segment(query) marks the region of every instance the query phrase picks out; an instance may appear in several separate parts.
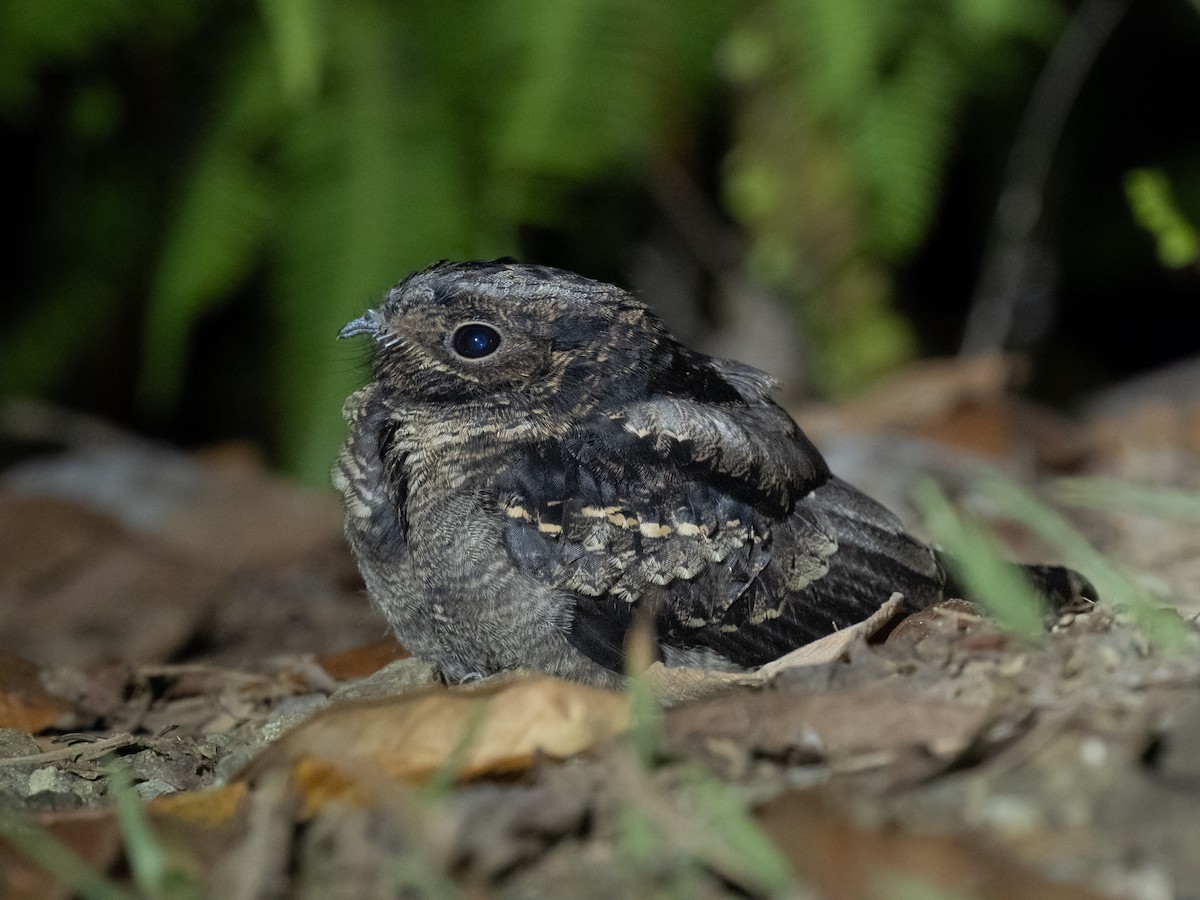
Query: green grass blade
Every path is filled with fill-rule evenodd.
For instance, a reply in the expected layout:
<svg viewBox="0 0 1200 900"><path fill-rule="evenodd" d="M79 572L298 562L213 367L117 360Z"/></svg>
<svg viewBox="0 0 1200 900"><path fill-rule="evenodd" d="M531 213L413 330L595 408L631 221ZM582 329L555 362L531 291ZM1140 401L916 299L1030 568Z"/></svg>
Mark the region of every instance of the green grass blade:
<svg viewBox="0 0 1200 900"><path fill-rule="evenodd" d="M704 776L693 786L693 798L705 825L705 832L713 843L713 857L735 860L743 873L752 874L752 884L771 896L783 894L795 885L795 879L788 862L774 843L757 824L748 809L746 802L735 790L712 777Z"/></svg>
<svg viewBox="0 0 1200 900"><path fill-rule="evenodd" d="M123 838L127 857L135 881L144 892L153 896L162 896L169 868L165 852L151 829L140 797L129 781L125 772L114 764L109 767L109 779L110 791L115 801L115 811Z"/></svg>
<svg viewBox="0 0 1200 900"><path fill-rule="evenodd" d="M1149 592L1092 546L1062 515L1034 498L1027 490L1000 476L994 475L980 480L978 487L982 494L992 502L1001 513L1026 525L1060 552L1065 564L1086 574L1096 587L1101 599L1127 611L1152 643L1168 649L1181 649L1189 635L1188 625L1173 611L1161 608Z"/></svg>
<svg viewBox="0 0 1200 900"><path fill-rule="evenodd" d="M959 516L951 506L937 484L930 479L918 484L914 492L914 500L935 543L944 549L953 574L969 592L972 600L979 602L1004 628L1019 635L1032 638L1042 633L1042 602L1032 586L1022 575L1020 569L1002 557L993 538L982 529Z"/></svg>
<svg viewBox="0 0 1200 900"><path fill-rule="evenodd" d="M86 900L135 900L134 895L109 880L38 823L9 811L0 811L0 836L41 868L50 873L62 884Z"/></svg>

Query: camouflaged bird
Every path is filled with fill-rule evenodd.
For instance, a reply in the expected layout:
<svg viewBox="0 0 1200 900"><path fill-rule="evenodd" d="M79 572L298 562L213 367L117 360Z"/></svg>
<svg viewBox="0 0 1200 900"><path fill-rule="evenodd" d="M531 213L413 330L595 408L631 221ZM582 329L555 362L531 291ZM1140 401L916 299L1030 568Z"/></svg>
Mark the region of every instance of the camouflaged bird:
<svg viewBox="0 0 1200 900"><path fill-rule="evenodd" d="M620 682L627 635L637 616L651 621L664 662L730 669L754 667L868 616L898 590L913 608L941 600L948 578L937 554L907 533L893 514L837 477L795 422L769 398L775 382L757 368L697 353L678 343L645 305L621 289L557 269L499 261L437 264L396 284L379 307L348 324L339 336L370 335L376 343L372 381L344 405L351 432L333 473L345 498L346 532L368 589L403 644L457 682L523 666L602 685Z"/></svg>

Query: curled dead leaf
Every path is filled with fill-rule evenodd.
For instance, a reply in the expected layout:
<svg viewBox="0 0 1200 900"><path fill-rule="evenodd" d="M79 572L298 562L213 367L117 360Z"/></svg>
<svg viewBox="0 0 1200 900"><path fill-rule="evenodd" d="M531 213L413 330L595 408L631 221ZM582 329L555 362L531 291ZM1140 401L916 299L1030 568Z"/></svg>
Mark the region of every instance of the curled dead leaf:
<svg viewBox="0 0 1200 900"><path fill-rule="evenodd" d="M334 798L369 797L380 780L422 782L447 769L462 779L522 770L539 754L562 759L579 754L625 731L630 721L626 695L549 678L517 679L473 687L425 690L410 695L349 702L324 709L289 732L257 758L241 776L249 781L276 767L288 767L305 796L307 814Z"/></svg>
<svg viewBox="0 0 1200 900"><path fill-rule="evenodd" d="M174 818L187 823L209 827L214 827L230 821L236 813L247 791L245 783L235 782L223 786L199 791L184 791L158 796L146 804L150 812Z"/></svg>
<svg viewBox="0 0 1200 900"><path fill-rule="evenodd" d="M824 665L839 660L853 642L860 639L866 640L904 615L904 596L898 592L893 594L871 616L864 620L797 649L761 667L757 673L763 681L770 681L786 670L802 666Z"/></svg>
<svg viewBox="0 0 1200 900"><path fill-rule="evenodd" d="M31 733L37 733L50 726L67 711L68 705L65 701L48 693L41 683L39 670L37 666L6 653L0 651L0 728L11 728Z"/></svg>
<svg viewBox="0 0 1200 900"><path fill-rule="evenodd" d="M330 677L339 682L362 678L373 674L395 660L410 657L410 653L391 636L367 645L335 653L325 654L317 659L317 663Z"/></svg>
<svg viewBox="0 0 1200 900"><path fill-rule="evenodd" d="M853 642L870 638L906 614L901 593L895 593L870 617L801 647L751 672L726 672L685 667L667 667L659 661L647 668L644 675L657 701L666 708L703 700L725 693L733 688L760 686L769 683L785 671L799 667L825 665L836 661L842 657Z"/></svg>

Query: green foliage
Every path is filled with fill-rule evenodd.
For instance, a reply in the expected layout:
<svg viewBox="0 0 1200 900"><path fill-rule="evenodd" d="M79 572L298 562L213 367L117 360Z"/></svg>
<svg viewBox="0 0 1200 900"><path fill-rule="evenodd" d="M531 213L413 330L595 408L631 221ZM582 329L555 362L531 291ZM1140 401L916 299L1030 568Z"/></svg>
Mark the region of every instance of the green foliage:
<svg viewBox="0 0 1200 900"><path fill-rule="evenodd" d="M919 0L891 3L778 0L743 18L728 44L727 64L741 94L737 137L728 161L726 188L729 207L750 232L751 256L759 275L797 303L814 338L816 379L834 393L856 387L913 354L913 338L905 323L890 310L893 268L917 248L930 227L964 101L1012 75L1029 43L1046 45L1061 23L1058 7L1050 0L972 0Z"/></svg>
<svg viewBox="0 0 1200 900"><path fill-rule="evenodd" d="M872 896L886 897L890 900L977 900L978 895L973 892L968 893L958 890L948 890L923 879L904 872L892 871L883 874L877 878Z"/></svg>
<svg viewBox="0 0 1200 900"><path fill-rule="evenodd" d="M9 2L0 7L0 56L5 62L0 68L0 108L7 117L21 119L33 113L41 101L38 79L43 69L50 65L79 61L96 52L103 43L133 29L138 22L139 5L123 0L102 0L81 4L66 0L48 0L41 2Z"/></svg>
<svg viewBox="0 0 1200 900"><path fill-rule="evenodd" d="M795 882L790 866L777 847L754 820L744 796L705 772L698 769L690 784L690 800L694 804L696 819L704 839L703 843L712 859L724 863L728 870L738 874L769 896L785 895Z"/></svg>
<svg viewBox="0 0 1200 900"><path fill-rule="evenodd" d="M662 710L651 683L643 672L632 671L627 673L631 718L629 734L629 744L640 764L648 770L652 767L662 743Z"/></svg>
<svg viewBox="0 0 1200 900"><path fill-rule="evenodd" d="M137 343L108 357L137 358L137 392L144 418L170 420L194 377L197 328L217 314L269 324L261 374L277 400L267 405L287 468L320 483L343 433L339 408L361 374L332 337L398 278L439 258L519 254L524 228L560 229L577 217L583 188L631 189L651 182L658 167L704 156L698 143L727 96L735 101L732 138L718 187L748 238L749 260L760 276L797 304L814 339L818 381L833 390L851 386L912 353L912 335L890 307L892 266L914 251L929 226L964 98L1000 82L1018 63L1024 42L1044 42L1057 25L1055 0L911 0L886 4L777 0L742 7L708 0L683 6L663 0L500 0L496 3L268 0L249 6L226 2L16 0L0 7L0 119L22 134L38 134L39 170L30 175L41 218L21 237L28 261L18 311L6 313L0 341L0 392L47 394L106 357L95 349Z"/></svg>
<svg viewBox="0 0 1200 900"><path fill-rule="evenodd" d="M289 104L300 106L310 102L317 96L322 78L326 46L323 37L321 7L318 0L260 0L259 6L277 69L277 78L284 98Z"/></svg>
<svg viewBox="0 0 1200 900"><path fill-rule="evenodd" d="M1178 207L1172 195L1170 184L1164 172L1153 169L1137 169L1128 173L1125 182L1126 196L1137 223L1154 237L1159 260L1165 267L1180 268L1200 262L1200 236Z"/></svg>

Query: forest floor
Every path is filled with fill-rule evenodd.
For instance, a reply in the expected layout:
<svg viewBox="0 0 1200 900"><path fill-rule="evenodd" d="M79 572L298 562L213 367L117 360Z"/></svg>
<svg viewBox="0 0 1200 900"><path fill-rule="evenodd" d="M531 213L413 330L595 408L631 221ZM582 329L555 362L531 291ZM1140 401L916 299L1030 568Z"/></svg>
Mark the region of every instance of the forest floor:
<svg viewBox="0 0 1200 900"><path fill-rule="evenodd" d="M1060 474L1098 476L1191 494L1192 502L1060 509L1090 542L1178 613L1172 641L1149 635L1138 618L1111 602L1061 617L1038 638L1016 638L968 603L950 602L881 628L859 627L757 676L722 678L652 669L618 694L521 673L450 688L392 640L367 600L341 536L338 498L279 480L244 446L226 446L191 455L48 409L9 406L0 425L6 447L22 447L22 458L0 472L0 897L804 897L861 898L1200 897L1200 522L1200 403L1193 392L1134 385L1099 400L1080 421L1068 421L1010 395L1007 364L927 364L846 407L796 412L837 472L919 525L904 498L918 476L931 475L958 504L990 522L1016 559L1052 562L1055 551L1027 527L997 516L972 491L975 474L995 468L1045 494Z"/></svg>

